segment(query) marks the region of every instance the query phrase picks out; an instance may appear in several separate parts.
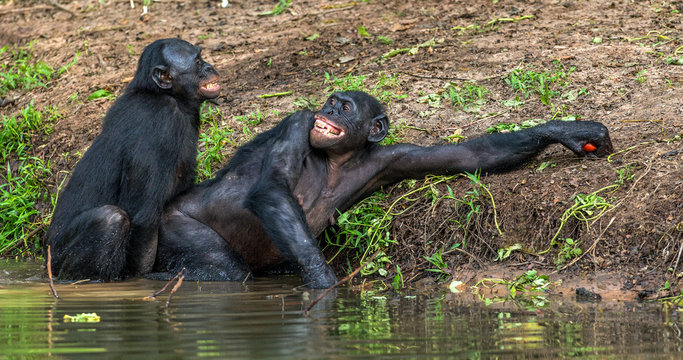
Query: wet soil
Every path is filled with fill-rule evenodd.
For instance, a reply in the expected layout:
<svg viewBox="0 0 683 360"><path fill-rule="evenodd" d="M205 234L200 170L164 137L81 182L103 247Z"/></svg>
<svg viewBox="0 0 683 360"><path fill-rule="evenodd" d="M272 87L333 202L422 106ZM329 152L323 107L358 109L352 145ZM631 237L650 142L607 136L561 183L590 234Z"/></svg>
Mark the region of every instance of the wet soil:
<svg viewBox="0 0 683 360"><path fill-rule="evenodd" d="M204 47L203 57L217 67L224 91L215 104L223 113L222 125L236 130L232 137L238 145L249 140L237 118L259 110L266 118L252 129L257 132L271 127L286 114L298 109L293 101L302 97L322 102L330 90L325 73L341 78L350 75L367 75L365 87L371 90L383 75L397 75L398 86L385 88L401 98L393 97L386 104L398 140L426 145L444 143L453 133L472 139L499 122L518 123L527 120L570 116L603 122L610 130L617 153L607 159L579 159L561 146L551 147L530 164L510 173L484 177L496 205L485 195L478 198L479 215L462 227L452 220L466 217L466 207L454 208L453 201L422 194L414 201L405 200L406 184L387 189L386 207L395 201L404 212L395 216L390 231L397 243L388 252L394 265L386 267L391 280L399 264L404 279L416 282L434 280L425 269L434 267L425 258L444 248L443 258L453 276L471 283L482 277L507 277L535 268L570 285L604 293L614 291L631 298L643 291L657 291L667 280L674 285L683 272L683 171L683 94L683 66L674 63L683 56L683 1L547 1L292 1L291 7L279 16L259 16L278 2L234 0L224 9L218 1L153 1L147 15L141 15L141 3L131 10L130 1L59 1L60 8L38 1L15 1L1 5L0 45L24 45L35 39L33 55L56 68L66 65L79 53L78 62L46 88L7 95L17 100L1 109L2 114L14 114L33 100L38 108L54 105L63 113L50 137L37 139L36 156L52 161L55 171L49 185L54 191L79 158L62 154L82 154L100 131L101 121L112 99L87 100L88 94L103 88L119 96L135 70L137 59L145 45L158 38L179 37ZM554 72L560 64L571 71L567 87L557 90L568 95L551 98L552 106L543 104L535 94L516 107L504 102L519 97L505 81L514 69ZM428 94L443 93L446 82L462 85L468 79L488 89L487 101L478 110L467 112L444 101L438 108L418 100ZM599 193L610 205L600 217L586 221L561 216L574 204L577 194L587 194L617 184ZM561 226L557 239L572 238L583 251L558 266L566 242L551 246L551 240ZM476 189L467 179L459 178L447 183L458 198ZM496 262L498 249L515 249L501 262ZM430 194L448 194L445 183L435 185ZM333 263L341 273L350 266L340 257ZM381 58L386 53L403 47L415 50ZM292 94L259 99L259 95L283 92ZM228 157L237 147L226 143L224 151ZM433 39L434 45L418 47ZM381 37L393 40L385 45Z"/></svg>

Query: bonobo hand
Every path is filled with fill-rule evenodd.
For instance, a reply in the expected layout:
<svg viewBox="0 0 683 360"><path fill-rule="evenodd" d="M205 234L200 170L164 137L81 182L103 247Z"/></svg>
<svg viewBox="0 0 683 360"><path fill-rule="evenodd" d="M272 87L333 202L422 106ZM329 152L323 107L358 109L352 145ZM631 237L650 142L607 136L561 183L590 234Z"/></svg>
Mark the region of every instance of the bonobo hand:
<svg viewBox="0 0 683 360"><path fill-rule="evenodd" d="M549 121L547 125L553 139L570 149L577 155L590 157L603 156L607 155L613 152L613 147L609 135L608 129L602 124L598 122L588 121Z"/></svg>
<svg viewBox="0 0 683 360"><path fill-rule="evenodd" d="M325 263L320 264L320 265L307 268L303 268L301 272L301 277L303 282L306 287L320 289L324 289L332 287L337 281L337 278L330 266Z"/></svg>

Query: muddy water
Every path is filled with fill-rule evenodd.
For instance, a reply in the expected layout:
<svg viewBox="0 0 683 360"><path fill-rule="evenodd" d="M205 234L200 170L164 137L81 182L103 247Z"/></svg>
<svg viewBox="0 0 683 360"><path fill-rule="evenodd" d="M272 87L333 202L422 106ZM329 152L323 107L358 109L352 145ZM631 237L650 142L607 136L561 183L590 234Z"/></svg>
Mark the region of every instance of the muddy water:
<svg viewBox="0 0 683 360"><path fill-rule="evenodd" d="M159 358L284 359L369 358L467 358L474 359L505 358L647 358L680 359L683 348L681 314L654 304L618 303L577 303L567 299L551 299L548 307L531 311L512 303L486 305L476 300L433 294L429 296L340 289L317 304L307 317L302 312L320 292L297 289L298 278L258 279L245 285L237 283L202 283L184 282L165 308L167 295L161 295L157 301L142 301L144 297L161 288L162 282L142 280L105 284L57 285L60 299L53 299L46 284L41 278L39 265L2 262L0 266L0 359L65 358L105 358L148 359ZM64 322L64 316L95 312L100 316L100 322L84 323Z"/></svg>

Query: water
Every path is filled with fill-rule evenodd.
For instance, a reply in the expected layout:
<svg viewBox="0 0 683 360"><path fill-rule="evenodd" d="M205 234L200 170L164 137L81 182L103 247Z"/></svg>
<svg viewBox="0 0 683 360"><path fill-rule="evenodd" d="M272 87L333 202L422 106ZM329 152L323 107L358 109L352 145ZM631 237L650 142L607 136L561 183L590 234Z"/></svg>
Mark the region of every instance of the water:
<svg viewBox="0 0 683 360"><path fill-rule="evenodd" d="M261 279L245 284L184 282L166 307L166 292L155 301L141 300L163 286L163 282L140 280L103 284L57 285L60 300L52 298L47 283L34 277L41 272L38 265L3 263L0 267L0 359L63 358L68 359L118 358L133 359L175 358L268 359L388 358L411 359L571 358L592 359L681 359L683 350L681 313L655 304L619 303L578 303L564 299L552 299L548 309L529 311L511 303L488 306L477 300L442 294L414 295L341 289L327 296L306 315L302 312L322 292L296 288L300 281L295 277ZM101 316L100 323L67 323L63 316L93 312Z"/></svg>

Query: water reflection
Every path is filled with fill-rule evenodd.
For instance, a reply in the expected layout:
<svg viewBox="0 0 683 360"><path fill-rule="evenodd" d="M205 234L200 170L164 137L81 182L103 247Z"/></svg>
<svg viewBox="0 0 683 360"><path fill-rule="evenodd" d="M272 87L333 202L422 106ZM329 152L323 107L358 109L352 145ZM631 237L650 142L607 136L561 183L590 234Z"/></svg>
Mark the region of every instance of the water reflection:
<svg viewBox="0 0 683 360"><path fill-rule="evenodd" d="M38 281L18 281L25 278L0 267L0 358L46 358L52 356L63 358L188 358L211 357L237 359L266 359L279 358L298 359L387 357L410 358L623 358L678 358L682 349L680 312L667 312L658 305L616 303L582 304L554 298L548 308L536 311L525 311L511 303L488 306L466 297L446 300L429 296L374 292L356 292L341 288L316 305L307 317L302 312L320 292L298 289L298 278L261 279L244 285L237 283L183 283L166 309L164 294L156 301L141 300L163 286L161 282L141 280L107 284L56 285L61 299L52 298L46 283ZM102 318L98 323L70 323L62 321L64 316L95 312Z"/></svg>

